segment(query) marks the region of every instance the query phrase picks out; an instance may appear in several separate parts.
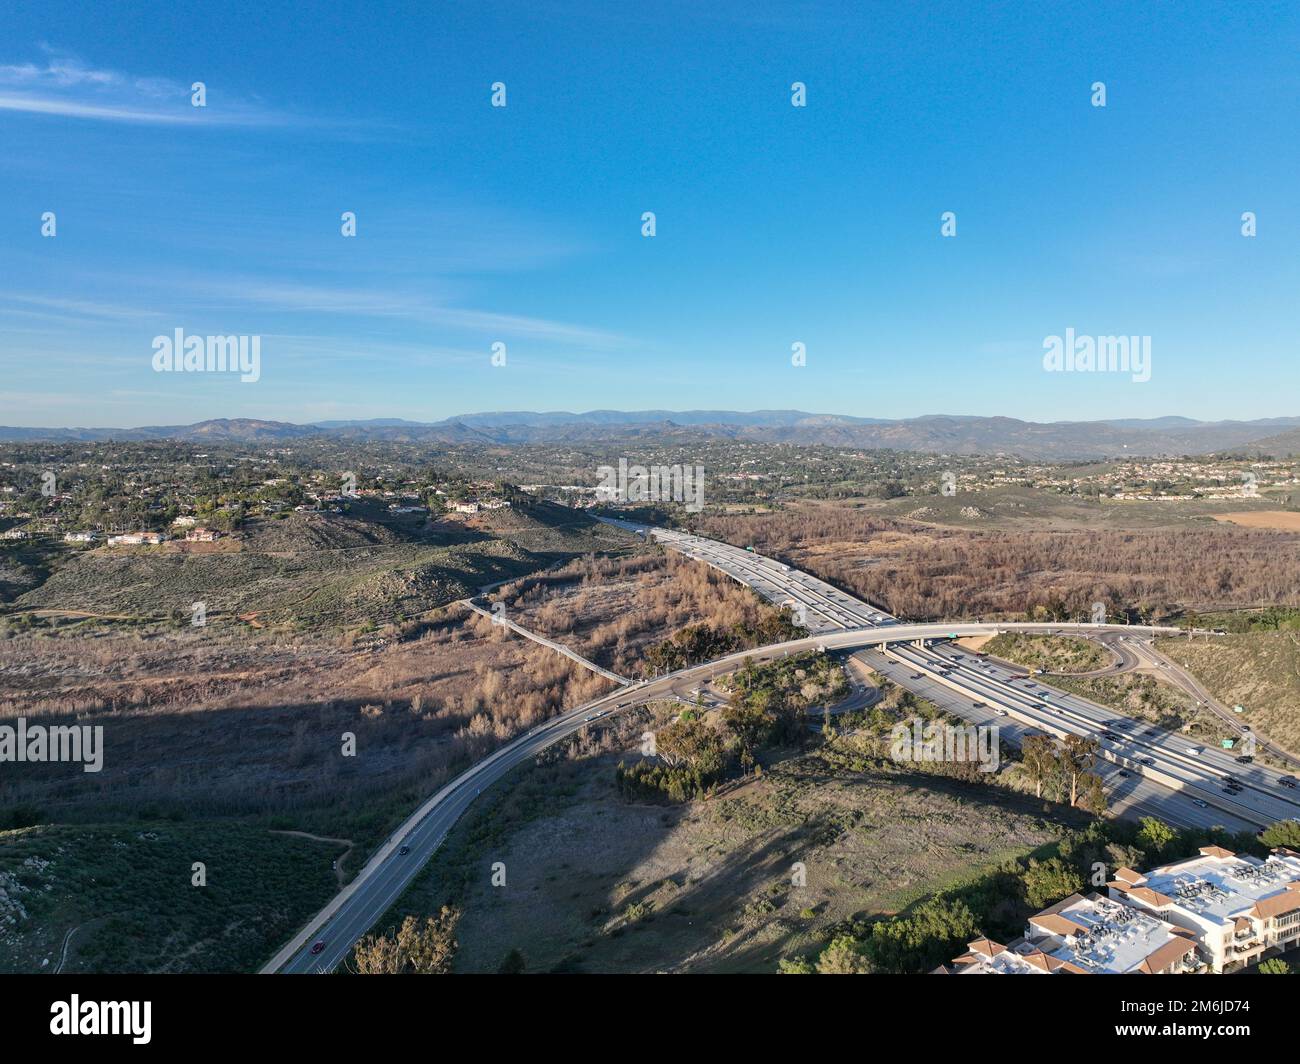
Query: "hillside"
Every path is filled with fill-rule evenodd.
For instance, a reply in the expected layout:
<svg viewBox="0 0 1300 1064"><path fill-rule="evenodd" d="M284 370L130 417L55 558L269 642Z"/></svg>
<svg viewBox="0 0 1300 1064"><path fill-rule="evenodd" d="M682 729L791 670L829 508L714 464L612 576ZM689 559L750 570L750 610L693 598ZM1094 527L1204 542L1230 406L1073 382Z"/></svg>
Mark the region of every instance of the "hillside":
<svg viewBox="0 0 1300 1064"><path fill-rule="evenodd" d="M1276 434L1254 442L1246 449L1252 453L1273 455L1279 457L1289 457L1300 456L1300 428L1295 428Z"/></svg>
<svg viewBox="0 0 1300 1064"><path fill-rule="evenodd" d="M298 628L345 627L415 616L477 592L480 586L540 570L558 561L600 550L619 550L633 541L626 533L564 508L543 504L525 511L504 511L472 522L452 523L443 531L341 515L292 514L283 520L253 521L236 549L199 553L168 544L161 547L102 547L73 557L15 602L17 610L62 611L145 620L188 619L194 602L204 602L210 623L254 617L259 625L285 625Z"/></svg>
<svg viewBox="0 0 1300 1064"><path fill-rule="evenodd" d="M1241 705L1246 709L1241 719L1292 752L1300 752L1300 631L1256 631L1223 636L1210 641L1162 640L1156 643L1161 651L1187 669L1220 701L1229 706Z"/></svg>
<svg viewBox="0 0 1300 1064"><path fill-rule="evenodd" d="M708 439L897 450L958 455L1014 454L1029 459L1072 460L1118 456L1198 454L1246 447L1268 450L1293 445L1300 419L1292 417L1241 421L1202 422L1180 417L1110 421L1037 423L1006 417L931 415L898 420L796 411L600 411L581 413L504 412L463 415L428 424L389 418L304 425L249 419L214 419L191 425L130 428L34 428L0 427L0 441L115 440L171 439L210 442L261 442L315 438L354 441L515 444L646 439Z"/></svg>

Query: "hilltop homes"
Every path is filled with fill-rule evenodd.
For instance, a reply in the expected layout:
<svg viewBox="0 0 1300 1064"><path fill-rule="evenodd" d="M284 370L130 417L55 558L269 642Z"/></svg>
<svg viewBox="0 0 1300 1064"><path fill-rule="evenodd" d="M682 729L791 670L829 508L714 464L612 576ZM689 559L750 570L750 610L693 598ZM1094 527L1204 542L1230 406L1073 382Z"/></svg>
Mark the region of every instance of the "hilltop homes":
<svg viewBox="0 0 1300 1064"><path fill-rule="evenodd" d="M150 531L139 531L110 535L107 540L108 545L157 545L169 539L165 533Z"/></svg>

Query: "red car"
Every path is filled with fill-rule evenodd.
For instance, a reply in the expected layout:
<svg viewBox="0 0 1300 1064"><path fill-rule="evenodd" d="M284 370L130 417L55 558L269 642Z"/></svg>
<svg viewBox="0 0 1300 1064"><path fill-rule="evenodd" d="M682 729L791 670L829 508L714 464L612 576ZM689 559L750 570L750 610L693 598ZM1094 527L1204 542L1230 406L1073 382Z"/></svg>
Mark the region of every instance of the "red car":
<svg viewBox="0 0 1300 1064"><path fill-rule="evenodd" d="M310 953L314 955L320 954L325 948L325 941L318 941L311 946Z"/></svg>

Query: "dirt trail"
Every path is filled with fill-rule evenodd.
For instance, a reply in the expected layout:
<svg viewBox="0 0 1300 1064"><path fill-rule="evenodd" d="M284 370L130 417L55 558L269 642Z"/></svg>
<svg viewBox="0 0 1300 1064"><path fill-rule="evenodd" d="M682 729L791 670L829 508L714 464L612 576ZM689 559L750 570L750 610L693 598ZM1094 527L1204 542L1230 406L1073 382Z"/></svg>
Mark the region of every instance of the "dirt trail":
<svg viewBox="0 0 1300 1064"><path fill-rule="evenodd" d="M343 885L345 880L345 863L355 845L354 840L321 836L307 832L292 830L275 830L270 833L303 838L313 841L337 844L346 846L345 851L335 860L334 869L339 886Z"/></svg>
<svg viewBox="0 0 1300 1064"><path fill-rule="evenodd" d="M79 926L74 926L67 931L64 937L62 944L60 958L54 974L60 974L62 971L67 960L69 945L72 937L79 928Z"/></svg>

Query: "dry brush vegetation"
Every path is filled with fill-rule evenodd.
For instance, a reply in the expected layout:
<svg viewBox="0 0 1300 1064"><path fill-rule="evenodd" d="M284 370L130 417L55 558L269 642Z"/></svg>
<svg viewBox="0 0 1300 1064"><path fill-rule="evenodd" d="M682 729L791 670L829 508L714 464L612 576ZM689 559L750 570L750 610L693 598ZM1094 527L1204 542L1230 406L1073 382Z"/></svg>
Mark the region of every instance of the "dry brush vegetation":
<svg viewBox="0 0 1300 1064"><path fill-rule="evenodd" d="M1220 525L1134 530L968 530L919 525L882 518L853 508L829 505L805 505L777 514L746 516L709 516L700 522L700 532L795 563L906 619L916 620L1047 614L1086 616L1095 601L1136 610L1153 617L1194 609L1294 604L1300 602L1300 534Z"/></svg>
<svg viewBox="0 0 1300 1064"><path fill-rule="evenodd" d="M5 681L0 720L24 716L33 722L71 721L104 726L105 766L97 775L66 765L28 765L20 777L9 773L0 794L3 805L34 805L49 817L132 815L151 808L192 816L282 815L303 826L378 832L398 811L495 746L557 711L603 694L611 684L576 664L455 607L411 638L314 640L195 632L152 638L125 635L56 639L24 635L0 641L0 674ZM341 756L344 732L356 734L356 757Z"/></svg>
<svg viewBox="0 0 1300 1064"><path fill-rule="evenodd" d="M556 640L620 675L636 678L646 675L645 650L688 625L704 623L715 629L754 628L775 612L753 593L712 568L661 549L623 558L582 557L542 576L526 578L501 587L494 597L505 604L510 618L525 627Z"/></svg>

